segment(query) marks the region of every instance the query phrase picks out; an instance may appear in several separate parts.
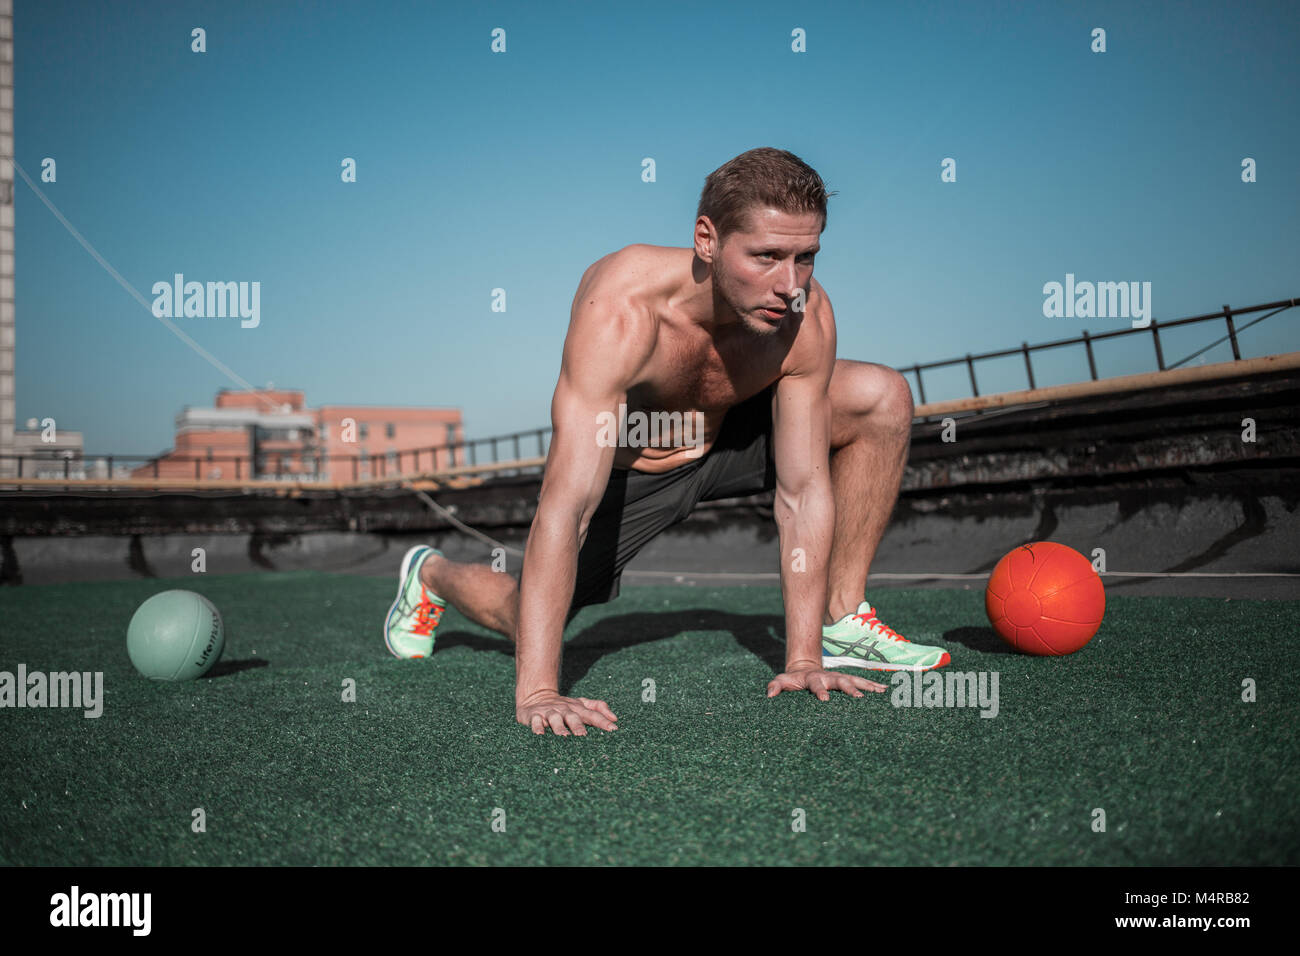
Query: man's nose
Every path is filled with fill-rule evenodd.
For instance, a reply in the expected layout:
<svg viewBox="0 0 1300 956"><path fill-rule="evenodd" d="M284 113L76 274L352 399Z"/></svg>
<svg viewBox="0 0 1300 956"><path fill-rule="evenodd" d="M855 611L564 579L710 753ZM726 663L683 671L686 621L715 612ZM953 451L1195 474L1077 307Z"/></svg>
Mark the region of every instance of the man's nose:
<svg viewBox="0 0 1300 956"><path fill-rule="evenodd" d="M773 290L776 294L784 298L793 296L798 283L797 269L792 261L779 271Z"/></svg>

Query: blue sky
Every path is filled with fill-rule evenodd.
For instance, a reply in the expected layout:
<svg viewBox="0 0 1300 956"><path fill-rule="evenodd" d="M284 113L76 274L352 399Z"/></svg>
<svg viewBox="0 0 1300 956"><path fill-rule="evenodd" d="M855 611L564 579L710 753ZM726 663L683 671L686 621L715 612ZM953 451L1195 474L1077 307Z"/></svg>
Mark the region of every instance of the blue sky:
<svg viewBox="0 0 1300 956"><path fill-rule="evenodd" d="M1127 320L1044 318L1042 284L1073 274L1082 281L1151 281L1155 318L1162 320L1300 295L1300 71L1294 49L1300 6L1293 3L755 3L735 4L328 2L15 2L16 159L67 218L147 301L157 280L260 281L261 325L244 330L237 319L179 318L178 326L247 382L305 389L309 403L460 406L471 438L546 425L572 295L587 264L628 243L688 246L704 176L742 150L767 144L796 152L836 190L815 273L836 305L840 356L903 365L1126 326ZM17 183L17 419L52 416L96 453L150 454L171 446L175 413L234 385L125 292L21 181ZM1291 310L1243 334L1248 356L1300 349L1300 310ZM1099 348L1103 375L1153 369L1148 341ZM1081 353L1036 361L1040 384L1086 375ZM1024 387L1023 368L1015 359L981 372L983 391ZM1218 335L1207 328L1168 334L1164 353L1174 361ZM967 395L964 371L926 379L929 399ZM207 53L190 52L190 30L206 28ZM357 159L357 183L340 182L342 158ZM1240 161L1257 160L1258 183L1241 183ZM940 160L957 160L957 183L940 182ZM1106 29L1107 53L1090 52L1092 28ZM57 161L57 183L38 181L45 157ZM507 52L491 53L491 30L506 29ZM807 31L807 53L791 52L792 29ZM655 159L657 182L641 181L642 158ZM491 292L506 289L507 312L491 311Z"/></svg>

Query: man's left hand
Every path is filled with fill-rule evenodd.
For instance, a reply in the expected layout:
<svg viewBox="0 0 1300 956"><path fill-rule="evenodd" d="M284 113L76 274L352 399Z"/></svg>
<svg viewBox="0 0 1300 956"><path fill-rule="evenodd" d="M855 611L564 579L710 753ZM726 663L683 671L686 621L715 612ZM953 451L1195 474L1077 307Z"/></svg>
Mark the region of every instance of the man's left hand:
<svg viewBox="0 0 1300 956"><path fill-rule="evenodd" d="M826 670L811 664L805 667L795 666L776 676L768 685L767 698L774 697L784 691L808 690L824 701L830 700L829 691L837 690L855 697L864 697L863 691L883 693L887 686L863 678Z"/></svg>

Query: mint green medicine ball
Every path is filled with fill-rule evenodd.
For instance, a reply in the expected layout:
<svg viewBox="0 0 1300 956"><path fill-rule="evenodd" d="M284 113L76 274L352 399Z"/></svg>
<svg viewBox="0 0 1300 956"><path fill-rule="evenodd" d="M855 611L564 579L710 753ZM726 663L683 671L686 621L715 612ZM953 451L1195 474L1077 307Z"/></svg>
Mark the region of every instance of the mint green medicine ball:
<svg viewBox="0 0 1300 956"><path fill-rule="evenodd" d="M127 648L131 662L140 673L149 678L172 681L193 680L205 674L220 657L224 646L224 629L219 611L203 596L187 590L168 590L154 595L141 604L128 625Z"/></svg>

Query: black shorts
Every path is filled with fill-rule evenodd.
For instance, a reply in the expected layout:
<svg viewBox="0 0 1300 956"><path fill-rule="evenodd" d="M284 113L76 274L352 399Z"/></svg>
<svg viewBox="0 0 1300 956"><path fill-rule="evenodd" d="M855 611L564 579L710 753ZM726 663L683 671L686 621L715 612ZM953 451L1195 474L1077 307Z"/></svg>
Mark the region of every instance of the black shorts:
<svg viewBox="0 0 1300 956"><path fill-rule="evenodd" d="M569 617L584 606L607 602L618 596L622 571L635 555L658 534L685 519L698 502L755 494L775 488L775 470L771 446L773 385L728 411L715 442L707 454L663 474L648 474L627 469L613 469L604 495L590 523L587 537L579 554L575 590Z"/></svg>

